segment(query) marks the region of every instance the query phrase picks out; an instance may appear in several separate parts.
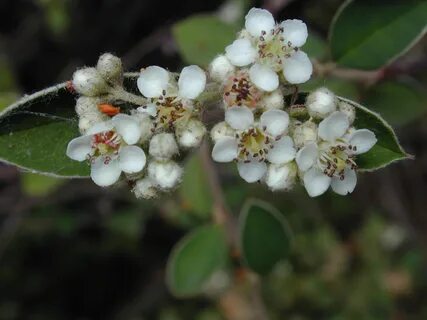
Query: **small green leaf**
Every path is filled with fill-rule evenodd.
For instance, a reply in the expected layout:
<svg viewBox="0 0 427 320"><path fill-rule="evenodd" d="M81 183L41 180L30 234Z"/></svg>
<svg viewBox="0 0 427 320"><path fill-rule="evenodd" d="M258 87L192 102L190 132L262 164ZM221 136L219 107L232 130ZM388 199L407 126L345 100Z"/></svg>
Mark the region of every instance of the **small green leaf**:
<svg viewBox="0 0 427 320"><path fill-rule="evenodd" d="M227 258L227 246L225 234L221 226L215 225L209 225L200 227L192 232L175 245L168 262L167 269L167 276L166 281L172 293L177 296L190 296L198 294L202 292L205 285L214 272L225 266Z"/></svg>
<svg viewBox="0 0 427 320"><path fill-rule="evenodd" d="M379 113L388 121L393 125L404 125L419 118L427 112L427 96L421 88L417 87L417 83L398 81L387 81L372 87L365 98L363 102L375 111Z"/></svg>
<svg viewBox="0 0 427 320"><path fill-rule="evenodd" d="M173 27L173 34L178 45L181 54L184 60L188 63L197 64L203 66L207 66L215 56L223 52L225 47L233 41L237 30L232 26L222 21L217 17L213 15L195 15L177 23Z"/></svg>
<svg viewBox="0 0 427 320"><path fill-rule="evenodd" d="M379 115L355 102L341 97L339 99L353 105L356 109L356 118L354 124L355 128L360 129L366 128L374 132L378 141L371 150L358 156L356 162L360 170L369 170L369 171L381 168L393 162L408 158L408 155L399 144L397 137L390 125Z"/></svg>
<svg viewBox="0 0 427 320"><path fill-rule="evenodd" d="M180 189L181 198L184 202L184 206L202 218L207 218L211 216L213 203L211 192L208 183L207 178L202 165L202 160L199 153L196 153L190 158L186 164L182 183Z"/></svg>
<svg viewBox="0 0 427 320"><path fill-rule="evenodd" d="M242 211L239 222L240 228L240 247L245 264L254 271L262 275L269 273L278 262L288 257L291 249L291 232L283 215L276 209L267 203L256 200L250 200L245 205Z"/></svg>
<svg viewBox="0 0 427 320"><path fill-rule="evenodd" d="M411 48L425 33L427 29L427 0L407 0L403 1L377 0L375 1L346 1L338 11L330 30L330 40L332 57L340 66L370 70L379 68L391 62Z"/></svg>

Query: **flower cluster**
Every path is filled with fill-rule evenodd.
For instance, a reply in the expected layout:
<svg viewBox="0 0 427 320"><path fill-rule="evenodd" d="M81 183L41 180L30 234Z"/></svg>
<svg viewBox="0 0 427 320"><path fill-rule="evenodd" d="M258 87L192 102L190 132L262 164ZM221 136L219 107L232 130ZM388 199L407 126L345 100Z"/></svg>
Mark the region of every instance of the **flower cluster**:
<svg viewBox="0 0 427 320"><path fill-rule="evenodd" d="M136 82L140 95L128 92L123 85L124 76L120 59L110 54L101 55L95 68L84 68L74 72L72 86L80 95L76 104L81 136L72 140L67 147L67 156L77 161L88 161L91 166L91 178L98 186L111 186L124 177L138 198L153 198L161 191L173 190L181 180L183 170L179 163L187 151L200 145L207 130L200 120L203 107L214 88L214 97L219 95L225 119L211 128L211 137L214 143L212 158L218 162L236 162L239 174L248 183L263 182L272 190L289 190L299 181L304 185L309 195L313 197L323 194L329 187L338 194L344 195L352 192L356 184L357 156L370 150L377 141L374 133L366 129L357 129L353 127L356 116L355 107L339 98L326 88L320 88L308 95L303 103L295 104L297 97L297 85L310 79L313 69L310 60L300 48L305 44L308 35L306 26L301 20L286 20L277 24L270 12L253 7L246 16L245 26L235 41L225 48L225 54L217 56L211 63L208 74L196 65L184 67L179 75L158 66L151 66L142 69Z"/></svg>
<svg viewBox="0 0 427 320"><path fill-rule="evenodd" d="M123 174L137 197L148 198L155 197L159 191L167 191L176 187L182 178L182 168L175 160L184 152L200 145L207 129L199 119L201 105L196 98L204 91L206 83L206 73L197 66L184 67L180 75L176 75L158 66L152 66L142 69L136 83L142 96L133 95L123 88L123 74L120 59L110 54L105 54L100 57L96 68L84 68L75 72L72 80L73 88L81 95L76 102L76 111L79 116L79 126L82 136L74 139L68 145L67 156L76 161L88 161L91 166L91 178L98 186L110 186L119 181ZM131 105L124 113L118 105Z"/></svg>

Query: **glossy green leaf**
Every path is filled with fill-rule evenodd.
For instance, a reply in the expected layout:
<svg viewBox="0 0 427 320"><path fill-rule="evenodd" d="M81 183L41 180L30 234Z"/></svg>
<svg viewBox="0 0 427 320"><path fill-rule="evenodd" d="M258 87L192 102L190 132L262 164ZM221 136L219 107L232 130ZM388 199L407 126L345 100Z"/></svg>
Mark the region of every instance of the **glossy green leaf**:
<svg viewBox="0 0 427 320"><path fill-rule="evenodd" d="M372 1L362 0L360 1L346 1L338 11L330 30L330 41L332 57L340 66L370 70L379 68L389 63L404 53L421 38L426 31L427 21L427 0L407 0L403 1L393 0L380 0Z"/></svg>
<svg viewBox="0 0 427 320"><path fill-rule="evenodd" d="M378 114L353 101L340 97L338 98L356 107L356 117L354 125L357 129L361 129L365 128L374 132L378 141L371 150L358 156L356 162L360 170L373 170L381 168L393 162L408 158L408 154L403 149L400 145L395 133L390 125Z"/></svg>
<svg viewBox="0 0 427 320"><path fill-rule="evenodd" d="M370 106L371 109L379 113L389 122L393 125L405 125L419 118L427 113L427 95L416 83L397 81L387 81L372 87L368 92L364 100L365 104Z"/></svg>
<svg viewBox="0 0 427 320"><path fill-rule="evenodd" d="M187 63L196 64L203 66L207 66L215 56L223 52L225 47L231 43L234 39L237 31L235 27L224 22L214 15L195 15L179 22L173 26L173 34L178 45L181 54L183 58Z"/></svg>
<svg viewBox="0 0 427 320"><path fill-rule="evenodd" d="M196 153L186 162L183 179L180 189L180 194L184 203L184 207L187 208L202 218L207 218L211 216L213 203L212 197L205 172L203 168L200 153Z"/></svg>
<svg viewBox="0 0 427 320"><path fill-rule="evenodd" d="M288 257L291 249L291 232L283 215L279 212L275 208L264 202L256 200L249 200L243 208L239 223L240 227L240 246L242 255L244 262L249 268L258 273L264 275L272 270L276 263Z"/></svg>
<svg viewBox="0 0 427 320"><path fill-rule="evenodd" d="M202 292L205 285L214 272L219 270L226 264L227 254L227 248L226 237L222 227L215 225L209 225L200 227L189 234L176 244L169 259L167 267L167 283L172 293L177 296L191 296Z"/></svg>
<svg viewBox="0 0 427 320"><path fill-rule="evenodd" d="M57 177L72 178L87 177L89 173L89 167L87 163L74 161L68 158L65 153L68 142L79 135L77 116L74 109L75 103L75 96L66 89L66 82L24 97L4 110L0 114L0 161L14 165L27 171ZM130 80L134 75L129 73L125 79Z"/></svg>

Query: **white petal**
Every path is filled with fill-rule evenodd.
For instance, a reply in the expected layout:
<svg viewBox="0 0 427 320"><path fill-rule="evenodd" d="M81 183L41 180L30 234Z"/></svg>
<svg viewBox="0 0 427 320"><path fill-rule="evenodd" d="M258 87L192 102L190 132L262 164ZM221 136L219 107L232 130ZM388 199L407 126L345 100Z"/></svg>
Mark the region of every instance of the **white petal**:
<svg viewBox="0 0 427 320"><path fill-rule="evenodd" d="M245 27L248 32L254 37L258 37L262 35L262 31L264 31L269 34L273 28L274 30L275 22L274 18L270 12L264 9L256 8L251 8L245 18Z"/></svg>
<svg viewBox="0 0 427 320"><path fill-rule="evenodd" d="M289 83L294 84L300 84L305 82L309 80L311 76L313 71L313 67L311 62L306 53L305 53L300 50L296 52L290 57L286 59L284 63L283 69L283 73L285 78Z"/></svg>
<svg viewBox="0 0 427 320"><path fill-rule="evenodd" d="M319 123L318 132L319 137L324 140L333 142L335 140L342 137L349 128L349 122L348 118L344 112L336 111L323 120Z"/></svg>
<svg viewBox="0 0 427 320"><path fill-rule="evenodd" d="M149 98L158 97L162 95L163 90L166 90L168 85L169 79L169 75L168 71L163 68L156 66L150 66L142 70L140 75L137 81L137 85L139 90L144 96Z"/></svg>
<svg viewBox="0 0 427 320"><path fill-rule="evenodd" d="M368 151L376 144L377 140L375 134L371 131L367 129L360 129L352 133L349 139L349 144L354 147L356 147L355 154L360 154L364 153Z"/></svg>
<svg viewBox="0 0 427 320"><path fill-rule="evenodd" d="M291 20L286 20L281 23L283 30L284 43L287 44L290 42L292 47L299 47L303 46L306 42L308 36L308 32L306 24L302 21L297 19L289 19Z"/></svg>
<svg viewBox="0 0 427 320"><path fill-rule="evenodd" d="M238 171L240 175L246 182L251 183L261 180L265 174L267 170L267 166L265 162L252 161L254 162L249 162L247 163L243 162L239 162L237 166L238 167Z"/></svg>
<svg viewBox="0 0 427 320"><path fill-rule="evenodd" d="M183 68L180 75L178 82L179 92L179 96L188 99L194 99L202 93L205 87L206 83L206 75L204 71L199 67L195 65L191 65Z"/></svg>
<svg viewBox="0 0 427 320"><path fill-rule="evenodd" d="M295 151L293 140L288 136L286 136L277 141L273 143L273 148L269 150L269 152L267 156L267 159L272 163L277 164L281 164L286 163L294 159L296 154L296 149Z"/></svg>
<svg viewBox="0 0 427 320"><path fill-rule="evenodd" d="M107 121L103 122L99 122L95 124L89 129L86 131L86 135L91 135L95 134L112 130L114 128L112 122L110 121Z"/></svg>
<svg viewBox="0 0 427 320"><path fill-rule="evenodd" d="M237 156L238 154L238 144L236 139L231 137L224 137L219 139L217 143L214 146L212 152L212 157L214 161L219 162L230 162L234 160Z"/></svg>
<svg viewBox="0 0 427 320"><path fill-rule="evenodd" d="M273 136L277 136L284 133L288 127L289 123L289 115L285 111L281 110L277 110L273 109L265 112L261 116L260 118L261 126L266 129L264 130L268 133Z"/></svg>
<svg viewBox="0 0 427 320"><path fill-rule="evenodd" d="M315 167L314 167L307 171L304 175L303 179L305 187L310 197L315 197L320 195L324 193L329 187L331 183L331 178L324 174L322 171Z"/></svg>
<svg viewBox="0 0 427 320"><path fill-rule="evenodd" d="M296 156L296 160L298 167L301 171L306 171L312 167L316 162L318 157L318 149L316 144L315 143L311 143L299 150Z"/></svg>
<svg viewBox="0 0 427 320"><path fill-rule="evenodd" d="M140 147L134 146L125 146L120 149L119 154L119 163L121 170L127 173L136 173L141 171L144 167L146 163L146 156L144 152Z"/></svg>
<svg viewBox="0 0 427 320"><path fill-rule="evenodd" d="M335 176L332 180L331 186L334 192L341 195L346 195L353 192L357 183L357 176L355 170L351 170L350 168L346 168L344 174L344 180L340 180L340 178L336 177Z"/></svg>
<svg viewBox="0 0 427 320"><path fill-rule="evenodd" d="M236 66L241 67L248 65L254 62L257 54L256 50L248 39L237 39L230 45L225 48L226 56L232 64Z"/></svg>
<svg viewBox="0 0 427 320"><path fill-rule="evenodd" d="M228 108L225 113L225 120L230 126L231 127L236 130L245 130L252 126L254 122L254 116L252 112L248 107L244 106L233 106L235 107Z"/></svg>
<svg viewBox="0 0 427 320"><path fill-rule="evenodd" d="M104 157L98 157L94 162L91 167L91 177L95 184L102 187L110 186L111 185L118 181L119 177L120 179L121 171L118 159L114 159L106 162Z"/></svg>
<svg viewBox="0 0 427 320"><path fill-rule="evenodd" d="M133 117L129 115L123 114L118 114L112 118L113 124L117 131L117 133L121 135L124 141L128 144L133 144L137 143L141 136L142 131L138 121Z"/></svg>
<svg viewBox="0 0 427 320"><path fill-rule="evenodd" d="M74 139L70 141L67 147L66 154L68 157L74 160L78 161L82 161L86 160L87 155L91 153L92 150L91 145L92 140L92 136L91 136L85 135L87 136L81 136Z"/></svg>
<svg viewBox="0 0 427 320"><path fill-rule="evenodd" d="M259 88L265 91L269 92L273 91L278 88L279 82L279 78L276 72L272 69L267 66L262 65L258 64L254 64L249 71L249 75L252 82Z"/></svg>
<svg viewBox="0 0 427 320"><path fill-rule="evenodd" d="M155 104L154 103L150 103L144 106L140 107L139 108L138 106L137 111L141 113L145 113L153 117L155 117L157 114L157 108Z"/></svg>

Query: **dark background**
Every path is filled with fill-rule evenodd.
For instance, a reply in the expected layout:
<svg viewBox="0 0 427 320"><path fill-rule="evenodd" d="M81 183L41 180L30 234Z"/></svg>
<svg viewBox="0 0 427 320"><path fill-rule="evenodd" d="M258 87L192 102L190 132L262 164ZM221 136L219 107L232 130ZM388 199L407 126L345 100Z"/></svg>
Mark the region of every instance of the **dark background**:
<svg viewBox="0 0 427 320"><path fill-rule="evenodd" d="M161 320L190 319L205 320L236 319L232 309L248 308L226 294L182 300L173 298L164 285L164 269L170 249L189 229L209 220L209 213L196 212L182 190L159 201L137 201L124 189L100 189L88 181L62 181L20 172L14 167L0 164L0 319L157 319ZM263 280L262 291L267 308L274 319L427 319L427 272L425 260L427 252L427 119L424 114L409 122L395 126L404 148L417 159L405 161L374 173L363 174L354 193L345 198L329 193L317 199L310 199L301 188L285 194L271 194L262 187L243 184L230 167L220 168L226 198L236 214L247 197L254 196L271 202L286 215L295 235L295 247L290 260L278 266L274 272ZM223 1L203 0L159 1L123 0L38 0L0 0L0 108L4 107L22 94L33 92L55 83L68 80L75 69L83 65L94 65L100 53L112 52L122 57L127 70L134 70L153 64L176 70L184 66L169 28L179 20L199 12L215 12ZM278 19L302 18L316 34L325 39L331 20L342 0L271 0L252 4L269 8ZM395 62L388 70L385 81L411 77L424 92L427 84L425 39L404 57ZM368 91L365 83L334 79L352 90L356 100L363 101Z"/></svg>

